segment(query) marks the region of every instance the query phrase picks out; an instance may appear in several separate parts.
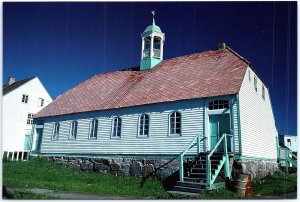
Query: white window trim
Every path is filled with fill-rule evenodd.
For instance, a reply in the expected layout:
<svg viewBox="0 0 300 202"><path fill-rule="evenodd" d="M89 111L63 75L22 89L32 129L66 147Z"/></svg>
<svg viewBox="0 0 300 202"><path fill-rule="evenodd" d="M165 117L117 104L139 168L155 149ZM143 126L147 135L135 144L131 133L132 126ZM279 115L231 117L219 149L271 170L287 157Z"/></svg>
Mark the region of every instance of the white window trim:
<svg viewBox="0 0 300 202"><path fill-rule="evenodd" d="M251 84L251 70L249 68L248 73L248 79Z"/></svg>
<svg viewBox="0 0 300 202"><path fill-rule="evenodd" d="M262 84L262 99L265 100L265 96L266 98L265 94L266 96L266 90L264 84Z"/></svg>
<svg viewBox="0 0 300 202"><path fill-rule="evenodd" d="M53 131L51 140L53 141L57 141L59 137L60 127L60 123L59 122L55 122L53 126ZM59 124L59 127L57 135L56 132L57 130L56 131L57 127L56 128L57 124ZM56 138L54 138L54 135L56 134Z"/></svg>
<svg viewBox="0 0 300 202"><path fill-rule="evenodd" d="M257 93L258 91L258 80L256 75L254 75L254 88Z"/></svg>
<svg viewBox="0 0 300 202"><path fill-rule="evenodd" d="M140 138L149 138L150 124L150 116L147 114L143 114L139 116L138 121L138 130L137 130L138 132L137 137ZM146 135L140 135L140 120L143 115L144 117L144 115L148 116L148 134ZM145 124L145 120L144 118L143 125L143 132L144 130Z"/></svg>
<svg viewBox="0 0 300 202"><path fill-rule="evenodd" d="M78 125L78 121L72 121L70 124L69 139L70 140L76 140L77 138ZM73 135L73 126L72 128L73 122L77 122L76 133L74 137Z"/></svg>
<svg viewBox="0 0 300 202"><path fill-rule="evenodd" d="M99 120L95 118L96 119L92 119L90 122L90 127L88 137L88 139L97 139L98 137L98 132ZM93 136L92 138L91 135L93 123L94 120L97 121L97 130L96 137ZM93 134L94 136L94 131Z"/></svg>
<svg viewBox="0 0 300 202"><path fill-rule="evenodd" d="M168 136L171 137L181 137L182 135L182 113L179 111L173 111L169 113L168 119L169 119L168 124L169 128L168 126L169 129L168 132ZM180 133L171 134L171 114L173 114L174 113L179 113L180 115ZM174 125L176 126L176 117L175 115L175 120ZM176 127L175 128L175 133L176 131Z"/></svg>
<svg viewBox="0 0 300 202"><path fill-rule="evenodd" d="M112 121L111 136L112 139L121 139L122 133L122 118L120 117L114 117ZM121 122L120 131L120 136L114 136L114 123L115 119L119 120L120 118ZM118 127L118 123L119 123L118 121L116 126ZM117 132L119 130L116 130L116 134Z"/></svg>

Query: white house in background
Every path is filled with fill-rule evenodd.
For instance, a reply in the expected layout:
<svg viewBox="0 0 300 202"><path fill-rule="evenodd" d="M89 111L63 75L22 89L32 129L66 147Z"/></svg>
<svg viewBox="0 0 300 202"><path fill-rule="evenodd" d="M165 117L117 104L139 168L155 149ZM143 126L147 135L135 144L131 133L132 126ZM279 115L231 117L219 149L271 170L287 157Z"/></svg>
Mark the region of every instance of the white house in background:
<svg viewBox="0 0 300 202"><path fill-rule="evenodd" d="M20 152L30 150L31 146L32 139L31 134L33 122L32 116L38 112L46 106L53 100L41 82L38 77L34 77L18 81L14 80L16 79L9 76L7 84L3 86L3 107L2 148L3 154L6 152Z"/></svg>
<svg viewBox="0 0 300 202"><path fill-rule="evenodd" d="M293 152L297 152L298 150L298 137L294 135L286 135L282 136L278 136L280 137L280 143L287 147Z"/></svg>

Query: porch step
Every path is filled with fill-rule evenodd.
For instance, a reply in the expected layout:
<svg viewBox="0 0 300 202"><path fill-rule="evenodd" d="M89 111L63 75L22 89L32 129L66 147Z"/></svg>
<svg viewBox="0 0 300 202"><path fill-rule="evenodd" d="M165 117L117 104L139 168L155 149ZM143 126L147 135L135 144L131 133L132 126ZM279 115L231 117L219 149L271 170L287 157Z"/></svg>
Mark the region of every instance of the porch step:
<svg viewBox="0 0 300 202"><path fill-rule="evenodd" d="M223 158L223 154L219 155L213 155L209 158L212 160L221 160ZM196 160L206 160L206 156L198 156L200 157L196 158Z"/></svg>
<svg viewBox="0 0 300 202"><path fill-rule="evenodd" d="M206 181L206 176L202 176L204 177L184 177L184 179L183 177L184 181L190 182L205 183Z"/></svg>
<svg viewBox="0 0 300 202"><path fill-rule="evenodd" d="M191 168L191 172L200 173L204 173L202 172L206 173L206 168Z"/></svg>
<svg viewBox="0 0 300 202"><path fill-rule="evenodd" d="M173 187L171 191L175 191L187 193L200 193L206 191L206 184L204 183L195 182L181 181L177 181L176 186Z"/></svg>
<svg viewBox="0 0 300 202"><path fill-rule="evenodd" d="M177 186L177 185L173 187L172 191L188 192L189 193L200 193L205 191L207 189L203 188L196 188L181 186Z"/></svg>
<svg viewBox="0 0 300 202"><path fill-rule="evenodd" d="M166 192L170 194L180 195L184 195L189 196L196 197L200 194L198 193L190 193L188 192L176 191L171 190Z"/></svg>
<svg viewBox="0 0 300 202"><path fill-rule="evenodd" d="M177 181L177 185L176 183L177 186L182 186L194 188L199 188L200 186L200 188L204 186L205 188L206 184L207 183L197 183L193 182L181 181Z"/></svg>
<svg viewBox="0 0 300 202"><path fill-rule="evenodd" d="M190 173L206 173L206 168L200 167L192 167ZM217 166L211 168L213 169L211 170L213 174L216 170Z"/></svg>
<svg viewBox="0 0 300 202"><path fill-rule="evenodd" d="M206 164L206 160L198 160L197 159L196 164ZM212 161L211 159L211 164L214 164L219 163L220 160L218 159L213 159Z"/></svg>
<svg viewBox="0 0 300 202"><path fill-rule="evenodd" d="M194 172L190 172L189 175L189 177L206 177L206 173L200 173Z"/></svg>
<svg viewBox="0 0 300 202"><path fill-rule="evenodd" d="M204 164L195 164L194 163L193 168L199 168L206 169L206 163ZM216 164L211 164L211 168L213 169L217 168L219 164L215 163Z"/></svg>

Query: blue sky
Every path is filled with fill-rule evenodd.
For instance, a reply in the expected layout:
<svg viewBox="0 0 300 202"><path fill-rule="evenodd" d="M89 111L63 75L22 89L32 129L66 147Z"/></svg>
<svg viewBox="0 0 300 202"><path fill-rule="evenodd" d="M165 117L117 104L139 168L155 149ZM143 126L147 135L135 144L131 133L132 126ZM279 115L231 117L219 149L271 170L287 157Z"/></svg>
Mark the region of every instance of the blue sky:
<svg viewBox="0 0 300 202"><path fill-rule="evenodd" d="M140 34L152 21L151 9L156 11L156 23L166 35L164 54L165 59L217 48L218 43L224 42L241 55L251 62L252 66L269 88L278 131L290 134L297 134L297 7L297 2L170 2L147 2L107 3L101 2L77 3L45 2L39 3L5 2L3 12L3 82L6 83L8 76L13 76L18 80L34 76L38 76L52 96L57 96L95 75L138 65L140 60L141 46Z"/></svg>

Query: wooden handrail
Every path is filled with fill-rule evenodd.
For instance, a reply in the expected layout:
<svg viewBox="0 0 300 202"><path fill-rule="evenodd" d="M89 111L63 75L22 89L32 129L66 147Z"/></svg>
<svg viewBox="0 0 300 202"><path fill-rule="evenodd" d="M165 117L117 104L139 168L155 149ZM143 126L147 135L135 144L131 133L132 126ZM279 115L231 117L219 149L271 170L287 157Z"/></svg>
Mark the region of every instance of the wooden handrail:
<svg viewBox="0 0 300 202"><path fill-rule="evenodd" d="M207 185L210 186L213 184L215 179L216 179L216 175L218 175L220 171L222 166L225 164L225 175L226 177L230 177L229 161L227 147L227 136L232 136L232 135L224 133L218 141L214 147L207 156L206 159L207 163L206 164L206 173ZM224 142L223 146L224 148L223 157L218 169L215 174L215 177L212 177L211 166L211 162L210 158L219 146L223 140Z"/></svg>
<svg viewBox="0 0 300 202"><path fill-rule="evenodd" d="M187 151L193 147L191 147L193 143L195 146L194 142L200 135L201 134L195 136L195 137L188 146L180 155L183 155L184 156ZM207 138L208 137L203 137L200 141L200 142Z"/></svg>
<svg viewBox="0 0 300 202"><path fill-rule="evenodd" d="M183 162L183 158L185 154L188 150L192 148L191 146L194 144L195 140L197 140L196 144L197 146L197 152L199 155L200 151L200 142L207 138L208 137L203 137L200 141L200 134L196 135L195 137L190 143L184 151L179 154L180 165L179 166L179 173L180 181L183 181L184 171Z"/></svg>
<svg viewBox="0 0 300 202"><path fill-rule="evenodd" d="M218 141L214 147L212 151L211 149L211 152L207 155L210 159L211 156L215 151L225 137L226 136L225 132L220 139Z"/></svg>

